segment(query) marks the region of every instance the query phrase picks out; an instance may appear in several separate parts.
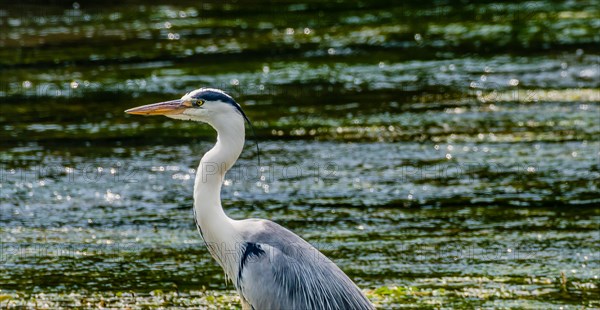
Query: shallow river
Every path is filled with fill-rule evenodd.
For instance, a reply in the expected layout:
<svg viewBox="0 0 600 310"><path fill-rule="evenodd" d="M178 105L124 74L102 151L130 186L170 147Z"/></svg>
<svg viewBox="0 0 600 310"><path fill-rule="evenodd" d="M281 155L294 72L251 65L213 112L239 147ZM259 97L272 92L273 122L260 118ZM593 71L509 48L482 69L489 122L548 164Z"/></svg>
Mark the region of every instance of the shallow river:
<svg viewBox="0 0 600 310"><path fill-rule="evenodd" d="M600 173L600 38L597 32L600 13L593 1L561 2L542 1L453 5L412 1L394 6L385 1L240 3L236 1L190 2L176 6L167 1L90 4L56 1L49 7L32 1L0 6L0 307L193 307L238 308L235 292L205 248L192 219L192 187L198 160L215 142L215 134L207 125L125 115L126 108L173 98L204 85L221 88L233 95L253 121L255 137L250 130L243 155L224 181L222 199L228 214L235 218L269 218L293 230L330 256L381 308L442 307L527 308L600 307L599 185ZM258 163L255 143L260 145L261 168Z"/></svg>

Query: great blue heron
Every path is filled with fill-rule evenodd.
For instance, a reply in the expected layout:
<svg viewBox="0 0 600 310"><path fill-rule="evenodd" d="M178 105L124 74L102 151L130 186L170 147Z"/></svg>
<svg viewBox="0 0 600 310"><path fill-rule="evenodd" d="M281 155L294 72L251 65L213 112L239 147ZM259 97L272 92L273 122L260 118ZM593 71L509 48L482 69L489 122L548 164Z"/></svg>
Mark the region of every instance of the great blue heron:
<svg viewBox="0 0 600 310"><path fill-rule="evenodd" d="M210 253L224 270L227 277L231 279L241 298L243 309L373 309L374 307L352 280L328 258L307 242L287 229L269 220L257 219L233 220L226 215L221 205L220 193L225 174L235 163L242 151L245 139L245 123L248 119L239 104L229 95L219 89L201 88L188 93L180 99L152 104L129 109L125 113L143 115L164 115L170 118L203 122L212 126L218 133L216 145L202 157L196 175L194 189L194 215L197 227Z"/></svg>

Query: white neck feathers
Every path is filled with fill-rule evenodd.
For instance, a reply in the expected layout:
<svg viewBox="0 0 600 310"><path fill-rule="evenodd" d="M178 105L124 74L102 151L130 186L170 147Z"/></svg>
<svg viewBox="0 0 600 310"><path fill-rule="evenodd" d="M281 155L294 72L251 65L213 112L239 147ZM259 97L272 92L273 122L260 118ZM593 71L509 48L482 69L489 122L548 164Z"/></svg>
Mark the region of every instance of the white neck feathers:
<svg viewBox="0 0 600 310"><path fill-rule="evenodd" d="M224 249L235 245L239 238L233 225L233 220L228 217L222 208L220 194L226 172L233 166L241 153L244 145L245 134L244 121L241 115L230 115L226 120L225 117L212 119L209 123L218 133L217 141L214 147L202 157L197 171L194 188L194 209L197 223L204 239L211 253L226 271L233 267L234 262L227 261L227 257L223 257L222 253L232 249Z"/></svg>

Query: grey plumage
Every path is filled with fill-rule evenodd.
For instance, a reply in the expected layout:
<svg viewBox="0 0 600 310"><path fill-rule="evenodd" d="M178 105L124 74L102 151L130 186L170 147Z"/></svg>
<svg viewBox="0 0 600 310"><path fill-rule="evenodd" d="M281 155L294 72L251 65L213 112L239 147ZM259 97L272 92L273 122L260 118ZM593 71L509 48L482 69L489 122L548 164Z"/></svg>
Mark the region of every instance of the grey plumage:
<svg viewBox="0 0 600 310"><path fill-rule="evenodd" d="M245 236L246 247L251 247L251 252L241 263L238 278L235 284L238 291L247 307L253 309L375 309L359 289L332 261L303 239L276 223L266 220L248 220L248 226L260 226L261 228ZM245 248L242 257L249 249Z"/></svg>

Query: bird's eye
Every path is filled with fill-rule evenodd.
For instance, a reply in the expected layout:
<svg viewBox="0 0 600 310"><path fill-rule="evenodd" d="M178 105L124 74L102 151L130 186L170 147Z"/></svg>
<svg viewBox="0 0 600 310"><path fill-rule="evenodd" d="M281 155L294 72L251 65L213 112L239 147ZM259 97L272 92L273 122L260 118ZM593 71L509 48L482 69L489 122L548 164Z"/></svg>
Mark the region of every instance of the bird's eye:
<svg viewBox="0 0 600 310"><path fill-rule="evenodd" d="M193 106L195 107L199 107L203 105L205 101L201 99L196 99L198 100L193 101Z"/></svg>

